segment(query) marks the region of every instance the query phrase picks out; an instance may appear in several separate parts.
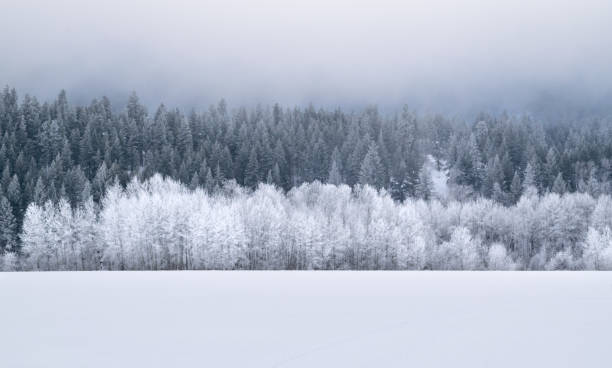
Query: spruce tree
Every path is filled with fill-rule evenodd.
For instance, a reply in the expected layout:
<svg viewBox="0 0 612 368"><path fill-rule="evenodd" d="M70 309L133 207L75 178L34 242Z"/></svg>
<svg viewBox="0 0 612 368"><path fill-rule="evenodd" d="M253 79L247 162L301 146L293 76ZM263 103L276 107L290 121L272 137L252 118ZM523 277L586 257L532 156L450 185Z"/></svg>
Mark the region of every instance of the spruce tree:
<svg viewBox="0 0 612 368"><path fill-rule="evenodd" d="M259 164L256 149L252 148L247 165L245 172L244 185L253 189L256 187L260 179L259 176Z"/></svg>
<svg viewBox="0 0 612 368"><path fill-rule="evenodd" d="M366 155L363 160L361 166L359 173L359 183L363 185L369 185L379 189L382 187L383 179L383 173L381 161L378 152L378 148L376 143L371 143Z"/></svg>
<svg viewBox="0 0 612 368"><path fill-rule="evenodd" d="M0 251L11 250L16 244L16 235L17 227L15 218L13 214L13 209L8 199L4 196L0 196Z"/></svg>
<svg viewBox="0 0 612 368"><path fill-rule="evenodd" d="M567 186L565 181L563 178L561 173L558 173L558 174L553 183L552 188L552 192L562 195L562 194L566 193L567 189Z"/></svg>
<svg viewBox="0 0 612 368"><path fill-rule="evenodd" d="M277 186L282 188L283 186L280 170L279 164L277 163L275 163L272 173L273 179L274 184Z"/></svg>
<svg viewBox="0 0 612 368"><path fill-rule="evenodd" d="M45 189L42 178L39 176L37 179L32 195L32 201L38 205L41 206L47 201L48 196Z"/></svg>
<svg viewBox="0 0 612 368"><path fill-rule="evenodd" d="M596 198L601 194L601 184L597 177L596 172L596 168L592 168L590 172L588 184L588 193L592 196Z"/></svg>
<svg viewBox="0 0 612 368"><path fill-rule="evenodd" d="M503 204L505 201L505 195L503 191L499 182L495 182L493 186L492 194L491 199L492 199L497 202Z"/></svg>
<svg viewBox="0 0 612 368"><path fill-rule="evenodd" d="M424 165L421 169L419 173L419 180L416 185L415 192L416 197L421 199L428 200L430 199L432 192L433 183L431 177L429 169Z"/></svg>
<svg viewBox="0 0 612 368"><path fill-rule="evenodd" d="M545 187L550 188L554 185L555 177L559 172L558 155L556 150L552 146L548 152L546 156L546 160L544 164L544 183Z"/></svg>
<svg viewBox="0 0 612 368"><path fill-rule="evenodd" d="M197 173L193 173L192 177L189 184L189 188L192 190L194 190L198 188L200 184L199 179L199 177Z"/></svg>
<svg viewBox="0 0 612 368"><path fill-rule="evenodd" d="M521 195L522 190L520 177L516 171L515 171L511 184L510 188L510 192L512 196L513 202L515 202L519 200Z"/></svg>
<svg viewBox="0 0 612 368"><path fill-rule="evenodd" d="M6 196L16 213L21 213L21 202L22 196L19 178L18 178L17 174L14 174L6 190Z"/></svg>
<svg viewBox="0 0 612 368"><path fill-rule="evenodd" d="M332 161L331 167L328 174L327 183L335 185L339 185L342 184L342 178L338 168L337 162L336 161Z"/></svg>
<svg viewBox="0 0 612 368"><path fill-rule="evenodd" d="M534 167L531 163L528 163L525 169L523 181L522 186L522 191L523 195L530 197L538 194L538 191L536 171Z"/></svg>
<svg viewBox="0 0 612 368"><path fill-rule="evenodd" d="M534 167L530 164L532 163L527 163L527 165L524 172L524 177L522 185L523 189L524 190L525 190L530 187L536 187L536 177Z"/></svg>
<svg viewBox="0 0 612 368"><path fill-rule="evenodd" d="M212 174L212 172L209 167L206 174L204 186L206 190L209 194L212 194L214 192L215 184L216 184L214 178Z"/></svg>

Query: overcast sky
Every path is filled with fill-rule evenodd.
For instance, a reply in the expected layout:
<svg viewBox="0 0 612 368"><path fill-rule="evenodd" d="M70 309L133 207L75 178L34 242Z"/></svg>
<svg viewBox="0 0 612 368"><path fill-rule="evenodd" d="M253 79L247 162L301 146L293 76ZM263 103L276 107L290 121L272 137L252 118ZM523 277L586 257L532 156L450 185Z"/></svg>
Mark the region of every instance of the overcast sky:
<svg viewBox="0 0 612 368"><path fill-rule="evenodd" d="M533 0L529 1L507 0L340 1L326 0L294 1L207 1L45 0L33 1L22 0L3 3L0 15L0 83L16 87L22 96L27 92L45 99L52 98L64 87L72 101L83 102L104 94L120 101L134 89L148 105L162 102L203 107L224 97L232 104L272 103L359 106L364 104L430 106L467 106L487 104L508 107L517 106L541 92L569 93L585 100L594 100L610 90L612 78L612 0Z"/></svg>

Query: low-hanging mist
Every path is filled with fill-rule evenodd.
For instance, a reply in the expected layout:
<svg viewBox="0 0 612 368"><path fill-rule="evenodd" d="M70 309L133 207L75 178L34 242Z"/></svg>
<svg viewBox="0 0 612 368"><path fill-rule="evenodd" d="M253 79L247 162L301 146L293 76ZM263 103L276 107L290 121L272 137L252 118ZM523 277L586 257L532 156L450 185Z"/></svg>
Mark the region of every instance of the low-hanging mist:
<svg viewBox="0 0 612 368"><path fill-rule="evenodd" d="M291 1L269 0L255 3L241 0L223 1L112 1L85 2L74 0L49 1L31 0L4 6L0 15L0 42L5 50L0 61L0 82L49 100L62 88L72 91L74 100L84 103L100 95L108 95L114 103L124 101L132 90L138 90L146 105L153 107L160 101L177 106L202 108L222 98L244 105L266 104L339 106L350 108L373 104L396 111L405 103L417 109L451 112L485 109L497 112L506 109L512 111L539 110L542 96L554 96L558 107L572 106L574 110L607 106L610 100L612 49L611 2L602 0L589 0L581 2L542 0L528 2L471 0L458 3L448 0L422 1Z"/></svg>

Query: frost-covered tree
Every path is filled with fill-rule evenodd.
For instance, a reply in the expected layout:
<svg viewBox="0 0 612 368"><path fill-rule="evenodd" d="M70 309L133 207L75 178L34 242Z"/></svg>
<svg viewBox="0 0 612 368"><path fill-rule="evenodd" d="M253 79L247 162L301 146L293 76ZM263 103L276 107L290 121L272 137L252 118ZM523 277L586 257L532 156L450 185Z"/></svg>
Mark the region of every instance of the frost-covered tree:
<svg viewBox="0 0 612 368"><path fill-rule="evenodd" d="M514 203L520 199L521 193L522 191L521 180L518 174L515 170L514 174L510 187L510 194L512 197L512 203Z"/></svg>
<svg viewBox="0 0 612 368"><path fill-rule="evenodd" d="M17 234L17 226L16 221L13 214L13 209L8 199L4 196L0 196L0 253L3 251L7 251L12 249L16 246Z"/></svg>
<svg viewBox="0 0 612 368"><path fill-rule="evenodd" d="M156 175L144 181L132 180L125 189L118 183L108 187L97 211L92 198L73 209L65 199L55 203L48 201L42 206L34 203L27 207L21 234L22 247L13 266L22 269L47 270L234 269L580 269L608 269L611 254L610 235L612 200L605 194L594 200L588 193L522 197L516 205L508 206L489 200L441 203L435 200L395 202L389 194L366 185L355 189L317 182L296 187L287 193L274 185L260 185L253 191L245 190L229 181L211 194L201 188L190 189L175 180Z"/></svg>
<svg viewBox="0 0 612 368"><path fill-rule="evenodd" d="M585 242L583 244L583 252L582 261L583 259L585 269L590 270L612 270L612 233L608 227L607 227L601 232L593 228L589 229Z"/></svg>
<svg viewBox="0 0 612 368"><path fill-rule="evenodd" d="M441 244L437 252L438 263L436 268L448 270L477 270L483 268L483 262L481 254L481 244L477 239L473 239L468 229L464 227L458 227L452 232L450 240Z"/></svg>
<svg viewBox="0 0 612 368"><path fill-rule="evenodd" d="M383 170L381 160L379 156L377 144L372 142L369 147L367 153L362 161L359 173L359 183L363 185L370 185L376 188L381 188L383 183Z"/></svg>
<svg viewBox="0 0 612 368"><path fill-rule="evenodd" d="M46 217L50 215L48 210L34 203L28 207L24 218L23 229L21 236L22 242L22 253L26 256L28 267L35 270L51 270L53 266L51 265L52 249L55 245L52 241L51 236L52 235L48 224L49 219Z"/></svg>
<svg viewBox="0 0 612 368"><path fill-rule="evenodd" d="M538 193L535 170L531 163L527 163L527 165L524 172L524 176L522 184L522 193L526 196L530 196L537 195Z"/></svg>
<svg viewBox="0 0 612 368"><path fill-rule="evenodd" d="M342 178L336 161L332 161L327 180L327 182L331 184L338 185L342 184Z"/></svg>
<svg viewBox="0 0 612 368"><path fill-rule="evenodd" d="M256 150L253 148L250 153L247 164L244 179L244 184L248 187L255 188L260 179L259 174L259 163Z"/></svg>
<svg viewBox="0 0 612 368"><path fill-rule="evenodd" d="M555 179L554 180L551 190L554 193L560 194L564 194L567 190L567 185L564 179L563 178L561 173L558 173Z"/></svg>
<svg viewBox="0 0 612 368"><path fill-rule="evenodd" d="M20 268L18 255L14 252L8 251L1 255L0 256L0 271L10 272L13 271L18 271Z"/></svg>
<svg viewBox="0 0 612 368"><path fill-rule="evenodd" d="M507 250L501 243L495 243L490 246L487 257L487 268L490 270L515 270L516 266L511 257L507 254Z"/></svg>
<svg viewBox="0 0 612 368"><path fill-rule="evenodd" d="M419 173L419 180L415 188L415 193L418 198L426 200L430 200L433 184L430 173L429 168L424 165L421 169Z"/></svg>

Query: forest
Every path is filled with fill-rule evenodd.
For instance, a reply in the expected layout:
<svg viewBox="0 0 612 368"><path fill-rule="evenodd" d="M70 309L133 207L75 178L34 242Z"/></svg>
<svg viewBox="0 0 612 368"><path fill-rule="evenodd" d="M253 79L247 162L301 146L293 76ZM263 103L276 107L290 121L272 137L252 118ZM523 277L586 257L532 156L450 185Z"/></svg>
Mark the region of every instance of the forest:
<svg viewBox="0 0 612 368"><path fill-rule="evenodd" d="M603 194L596 200L587 193L524 195L516 205L508 206L483 198L461 202L453 201L444 204L437 200L408 199L400 203L383 190L379 191L368 185L351 188L346 185L323 184L317 181L294 188L287 193L272 184L260 184L254 192L236 185L228 185L211 195L201 188L193 190L174 180L157 174L143 183L135 179L124 189L117 183L106 190L99 212L91 199L73 210L66 198L57 203L33 204L27 208L23 226L21 255L4 256L4 269L45 270L180 270L191 269L346 270L524 270L612 270L612 197Z"/></svg>
<svg viewBox="0 0 612 368"><path fill-rule="evenodd" d="M84 106L71 106L64 90L49 104L26 94L21 100L15 90L5 87L0 98L0 252L4 270L187 269L612 269L611 201L612 119L578 114L550 121L526 114L479 114L472 119L414 112L407 106L397 113L382 113L373 105L357 111L271 106L229 108L223 100L203 111L171 109L161 104L151 115L133 93L124 107L114 108L105 96ZM445 194L436 191L433 174L444 173Z"/></svg>

